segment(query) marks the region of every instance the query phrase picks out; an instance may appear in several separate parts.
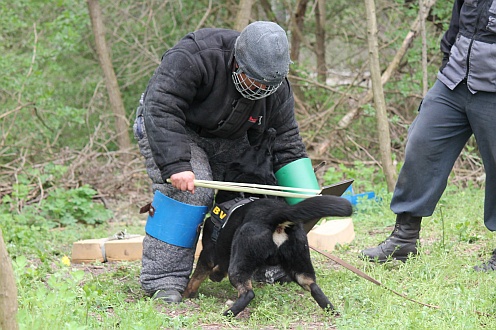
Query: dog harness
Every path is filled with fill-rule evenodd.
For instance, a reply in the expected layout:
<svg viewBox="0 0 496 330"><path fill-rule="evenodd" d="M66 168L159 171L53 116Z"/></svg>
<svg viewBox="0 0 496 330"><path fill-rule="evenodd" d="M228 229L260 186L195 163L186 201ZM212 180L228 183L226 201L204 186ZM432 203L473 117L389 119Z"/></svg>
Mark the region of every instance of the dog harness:
<svg viewBox="0 0 496 330"><path fill-rule="evenodd" d="M218 237L221 230L227 223L232 213L238 208L249 203L254 201L258 199L257 197L251 197L247 198L239 197L232 200L227 201L219 204L215 203L210 213L210 219L214 225L214 229L212 233L211 238L214 243L216 242Z"/></svg>

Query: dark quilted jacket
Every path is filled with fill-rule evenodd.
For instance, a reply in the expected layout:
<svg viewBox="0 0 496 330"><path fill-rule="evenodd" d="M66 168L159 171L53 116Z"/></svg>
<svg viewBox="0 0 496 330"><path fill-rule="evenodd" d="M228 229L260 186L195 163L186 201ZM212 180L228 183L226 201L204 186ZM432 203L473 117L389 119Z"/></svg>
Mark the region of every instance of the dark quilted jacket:
<svg viewBox="0 0 496 330"><path fill-rule="evenodd" d="M449 88L454 89L461 81L465 80L470 91L474 93L478 91L496 92L496 0L455 0L449 28L441 40L441 49L444 54L443 63L437 77Z"/></svg>
<svg viewBox="0 0 496 330"><path fill-rule="evenodd" d="M231 30L209 28L199 30L187 35L163 55L161 63L150 80L144 96L144 121L154 160L158 166L164 179L168 178L173 174L191 169L190 162L190 150L185 133L185 126L191 127L201 135L207 137L237 138L247 134L251 144L259 143L263 131L273 127L277 132L274 150L274 171L293 161L307 156L294 116L294 101L289 83L286 79L276 93L260 100L253 101L243 98L236 90L231 78L234 42L239 33Z"/></svg>

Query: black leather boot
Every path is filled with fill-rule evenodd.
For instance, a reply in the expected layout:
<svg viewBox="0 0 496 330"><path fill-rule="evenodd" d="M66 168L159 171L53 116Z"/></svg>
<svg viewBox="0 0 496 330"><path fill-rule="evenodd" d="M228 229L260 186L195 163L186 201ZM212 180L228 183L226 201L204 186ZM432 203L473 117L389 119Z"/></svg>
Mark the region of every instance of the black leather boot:
<svg viewBox="0 0 496 330"><path fill-rule="evenodd" d="M481 265L477 266L474 266L475 271L483 272L492 271L496 271L496 248L494 251L493 249L492 257L486 262Z"/></svg>
<svg viewBox="0 0 496 330"><path fill-rule="evenodd" d="M182 301L182 297L180 293L176 290L170 289L172 290L158 290L153 294L152 299L159 300L168 303L179 303Z"/></svg>
<svg viewBox="0 0 496 330"><path fill-rule="evenodd" d="M417 254L417 243L421 226L422 217L414 217L407 213L397 214L396 223L394 229L388 238L376 247L366 249L361 252L361 257L370 261L382 263L392 259L396 259L405 262L410 254Z"/></svg>

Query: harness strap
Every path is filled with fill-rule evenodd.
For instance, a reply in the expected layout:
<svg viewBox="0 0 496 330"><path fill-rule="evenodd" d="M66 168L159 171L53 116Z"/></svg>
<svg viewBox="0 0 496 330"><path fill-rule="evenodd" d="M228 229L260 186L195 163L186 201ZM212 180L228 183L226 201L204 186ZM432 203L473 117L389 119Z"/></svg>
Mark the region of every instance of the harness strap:
<svg viewBox="0 0 496 330"><path fill-rule="evenodd" d="M221 230L227 223L232 213L238 208L249 203L254 201L258 199L257 197L253 197L245 198L239 197L220 204L215 203L210 213L210 218L214 226L211 238L214 243L216 242L218 237Z"/></svg>

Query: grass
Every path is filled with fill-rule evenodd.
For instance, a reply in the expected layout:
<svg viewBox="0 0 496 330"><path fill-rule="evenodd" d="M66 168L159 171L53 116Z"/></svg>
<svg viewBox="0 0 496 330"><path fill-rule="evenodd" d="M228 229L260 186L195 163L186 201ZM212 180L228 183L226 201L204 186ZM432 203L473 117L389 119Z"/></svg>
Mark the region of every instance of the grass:
<svg viewBox="0 0 496 330"><path fill-rule="evenodd" d="M244 312L234 319L226 319L221 315L227 301L235 299L237 293L226 279L220 283L206 282L201 286L199 297L177 305L167 305L145 297L139 285L140 262L127 262L80 265L64 263L64 256L69 256L73 242L79 239L105 237L125 229L128 233L143 234L144 216L132 213L100 225L74 225L50 230L33 224L0 223L12 259L17 280L19 305L18 320L21 329L298 329L496 329L496 298L495 273L476 273L472 267L488 258L496 243L494 235L483 226L483 191L477 188L459 189L451 186L446 192L433 216L423 220L420 256L404 263L394 262L378 265L360 260L357 256L361 249L375 245L389 235L395 220L389 209L390 194L378 192L379 202L365 201L360 203L353 216L356 238L351 244L340 246L332 253L380 281L387 287L407 295L411 298L440 308L430 308L404 299L358 276L312 251L318 282L340 313L340 317L334 317L322 311L308 293L294 284L278 285L255 285L255 298Z"/></svg>

